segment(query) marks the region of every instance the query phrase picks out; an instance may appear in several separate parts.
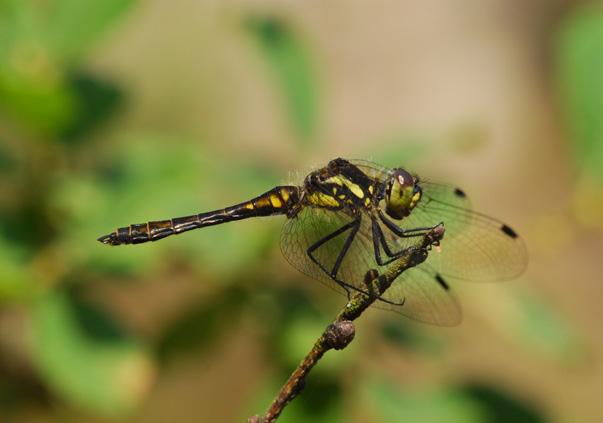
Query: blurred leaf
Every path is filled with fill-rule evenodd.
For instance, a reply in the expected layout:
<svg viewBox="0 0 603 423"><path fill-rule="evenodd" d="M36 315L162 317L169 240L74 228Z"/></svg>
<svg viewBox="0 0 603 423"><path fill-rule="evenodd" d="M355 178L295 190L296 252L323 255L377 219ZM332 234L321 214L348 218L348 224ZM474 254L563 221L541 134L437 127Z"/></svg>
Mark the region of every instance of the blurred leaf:
<svg viewBox="0 0 603 423"><path fill-rule="evenodd" d="M78 55L82 54L132 2L132 0L112 0L85 2L78 0L56 0L49 2L34 1L4 0L0 6L0 108L27 129L41 135L54 137L61 134L66 130L71 133L73 129L81 127L80 91L74 91L66 76Z"/></svg>
<svg viewBox="0 0 603 423"><path fill-rule="evenodd" d="M4 174L14 171L17 167L18 163L17 157L16 159L14 152L9 149L6 144L6 140L0 138L0 171Z"/></svg>
<svg viewBox="0 0 603 423"><path fill-rule="evenodd" d="M275 357L274 364L282 369L287 373L308 353L317 339L323 332L330 321L331 316L326 316L319 311L316 305L316 298L312 297L307 290L292 287L284 288L285 281L279 285L279 281L274 281L275 286L270 288L270 295L269 304L252 304L257 309L265 310L262 314L274 316L268 321L262 321L262 325L269 333L269 343L275 350L270 354ZM348 363L353 356L352 349L348 348L345 354L326 355L321 361L321 365L316 367L314 371L320 376L321 372L330 373L336 372ZM335 294L326 290L325 295Z"/></svg>
<svg viewBox="0 0 603 423"><path fill-rule="evenodd" d="M574 152L578 166L586 168L603 179L603 77L603 25L603 8L599 5L592 5L586 7L579 13L568 19L561 28L558 39L557 52L559 86L565 106L569 127L573 137Z"/></svg>
<svg viewBox="0 0 603 423"><path fill-rule="evenodd" d="M74 101L76 105L74 116L69 125L65 126L62 130L62 137L69 141L81 138L95 128L104 121L111 117L123 99L123 93L111 84L100 79L82 72L70 73L68 83L70 88L74 95Z"/></svg>
<svg viewBox="0 0 603 423"><path fill-rule="evenodd" d="M546 421L544 417L535 407L512 396L501 391L485 385L475 384L461 388L460 392L473 399L482 409L485 415L484 421L490 423L503 423L507 422L522 423L538 423Z"/></svg>
<svg viewBox="0 0 603 423"><path fill-rule="evenodd" d="M524 294L519 294L517 297L521 312L517 316L518 318L515 325L514 334L522 338L522 344L531 346L549 354L559 357L563 357L575 351L579 344L576 336L563 318L557 314L553 308L537 299Z"/></svg>
<svg viewBox="0 0 603 423"><path fill-rule="evenodd" d="M122 415L134 409L151 387L154 371L153 364L144 348L133 340L127 337L101 310L76 302L65 293L53 292L38 299L34 306L32 322L33 330L32 354L42 377L47 385L58 395L68 402L91 412L114 416Z"/></svg>
<svg viewBox="0 0 603 423"><path fill-rule="evenodd" d="M303 356L309 352L317 339L324 330L327 323L326 318L324 322L319 319L313 318L308 314L304 315L300 315L289 323L286 328L277 339L279 343L281 353L280 358L289 363L295 365L301 360ZM325 370L326 366L320 366L316 370L320 369Z"/></svg>
<svg viewBox="0 0 603 423"><path fill-rule="evenodd" d="M377 421L390 422L416 422L445 423L450 422L463 423L486 422L482 411L479 406L465 395L452 391L412 392L379 380L371 380L364 384L365 388L361 391L368 402L372 405L372 414L377 416Z"/></svg>
<svg viewBox="0 0 603 423"><path fill-rule="evenodd" d="M198 351L208 345L215 345L217 338L224 332L232 329L236 325L238 314L245 303L244 292L236 286L221 290L218 295L208 299L206 298L200 303L195 304L187 310L184 311L177 321L173 322L164 329L158 342L156 350L162 360L171 359L175 354L193 350Z"/></svg>
<svg viewBox="0 0 603 423"><path fill-rule="evenodd" d="M291 122L300 141L306 142L311 141L316 129L317 121L317 90L314 72L309 52L297 36L287 24L275 18L265 17L254 17L247 22L247 26L258 43L264 56L272 71L287 104Z"/></svg>
<svg viewBox="0 0 603 423"><path fill-rule="evenodd" d="M243 221L211 227L169 238L156 243L110 248L97 242L96 238L121 226L153 220L165 219L223 208L260 194L275 185L278 179L248 163L236 162L231 158L222 158L183 138L151 135L134 135L125 138L103 157L96 161L107 163L100 169L91 169L91 174L65 175L53 196L57 209L63 210L69 218L64 228L64 247L75 262L81 265L120 273L149 272L176 256L192 264L204 273L219 272L223 281L251 265L270 248L276 247L276 220ZM80 248L87 244L91 248Z"/></svg>
<svg viewBox="0 0 603 423"><path fill-rule="evenodd" d="M380 326L382 333L387 340L405 349L409 348L418 351L432 354L436 354L445 351L446 346L445 342L442 338L431 336L419 325L407 323L404 319L392 319L390 318L383 321Z"/></svg>
<svg viewBox="0 0 603 423"><path fill-rule="evenodd" d="M7 242L4 238L0 236L0 304L10 300L21 300L33 289L31 276L23 253L19 247L13 244Z"/></svg>
<svg viewBox="0 0 603 423"><path fill-rule="evenodd" d="M529 293L517 286L509 286L504 290L497 290L497 296L489 296L487 300L473 301L475 305L489 324L491 328L519 345L525 350L535 353L550 356L555 359L574 359L576 354L584 353L584 344L564 316L553 306L544 302L540 296Z"/></svg>
<svg viewBox="0 0 603 423"><path fill-rule="evenodd" d="M39 66L35 63L25 63L23 65L33 68L18 70L0 65L0 109L12 118L28 129L43 135L53 136L59 133L64 127L70 123L75 108L74 99L71 92L67 90L60 75L57 75L56 70L51 68L44 63ZM45 61L41 57L39 61ZM21 58L14 58L15 61Z"/></svg>
<svg viewBox="0 0 603 423"><path fill-rule="evenodd" d="M54 54L67 60L71 60L81 54L88 48L126 11L134 4L134 0L112 0L92 1L70 0L54 0L48 9L47 18L47 32L48 42Z"/></svg>

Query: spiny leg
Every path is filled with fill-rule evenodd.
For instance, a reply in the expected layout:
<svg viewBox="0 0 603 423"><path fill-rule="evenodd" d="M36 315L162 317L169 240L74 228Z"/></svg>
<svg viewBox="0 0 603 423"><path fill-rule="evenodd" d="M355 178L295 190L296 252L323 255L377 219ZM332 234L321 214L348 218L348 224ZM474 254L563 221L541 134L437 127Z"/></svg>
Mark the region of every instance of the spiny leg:
<svg viewBox="0 0 603 423"><path fill-rule="evenodd" d="M380 250L380 243L387 253L391 254L385 240L382 232L375 218L372 218L373 244L376 262L381 266L388 265L408 251L405 249L387 261L382 261ZM378 299L383 302L393 305L400 306L404 305L406 299L405 297L400 301L397 302L386 299L379 295ZM372 287L369 284L371 280L367 279L371 276L368 272L365 278L365 283L370 292ZM373 271L377 274L376 270Z"/></svg>
<svg viewBox="0 0 603 423"><path fill-rule="evenodd" d="M391 263L406 253L407 249L403 249L397 252L392 252L388 245L383 233L378 223L375 218L372 218L372 234L375 259L378 265L385 266ZM382 246L384 251L388 257L388 259L384 261L381 254L380 246Z"/></svg>
<svg viewBox="0 0 603 423"><path fill-rule="evenodd" d="M344 225L338 229L317 241L308 248L306 252L309 257L317 266L337 283L345 289L349 297L350 293L350 289L354 290L358 290L357 288L350 284L337 278L335 273L333 271L338 271L342 261L354 238L360 226L360 218L359 218ZM345 241L344 246L340 252L333 269L328 269L314 257L313 252L327 242L340 235L351 229L352 231ZM353 239L349 239L351 235Z"/></svg>
<svg viewBox="0 0 603 423"><path fill-rule="evenodd" d="M408 229L403 229L398 226L393 222L385 216L380 209L378 213L380 219L392 232L398 236L407 238L408 237L424 236L430 231L434 229L436 225L432 227L424 227Z"/></svg>
<svg viewBox="0 0 603 423"><path fill-rule="evenodd" d="M340 267L342 262L350 247L360 227L361 221L360 215L355 221L354 220L355 224L352 228L342 248L334 265L330 275L332 278L336 278Z"/></svg>
<svg viewBox="0 0 603 423"><path fill-rule="evenodd" d="M368 296L376 295L369 289L364 290L332 275L333 269L329 270L321 263L316 259L312 253L325 243L353 228L357 224L357 230L356 228L353 238L351 233L346 240L344 246L341 251L336 262L337 268L334 266L334 270L338 270L338 268L341 264L337 265L337 262L341 263L360 227L360 218L359 218L344 225L338 229L315 242L307 249L307 253L311 260L325 273L335 282L339 284L346 292L349 300L351 295L351 291L356 291ZM394 302L378 296L379 300L392 305L401 305L404 303ZM346 248L345 244L349 244Z"/></svg>

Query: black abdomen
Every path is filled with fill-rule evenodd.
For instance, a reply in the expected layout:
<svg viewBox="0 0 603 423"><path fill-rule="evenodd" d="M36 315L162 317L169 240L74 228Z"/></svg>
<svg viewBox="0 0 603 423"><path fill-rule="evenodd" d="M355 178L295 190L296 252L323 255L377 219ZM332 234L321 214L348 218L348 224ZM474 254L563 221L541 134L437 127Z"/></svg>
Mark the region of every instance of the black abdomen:
<svg viewBox="0 0 603 423"><path fill-rule="evenodd" d="M280 186L248 201L222 209L200 214L157 221L151 221L147 223L135 224L119 228L110 234L97 238L100 242L110 245L135 244L158 240L171 235L177 234L194 229L253 217L286 214L299 200L299 188L294 186Z"/></svg>

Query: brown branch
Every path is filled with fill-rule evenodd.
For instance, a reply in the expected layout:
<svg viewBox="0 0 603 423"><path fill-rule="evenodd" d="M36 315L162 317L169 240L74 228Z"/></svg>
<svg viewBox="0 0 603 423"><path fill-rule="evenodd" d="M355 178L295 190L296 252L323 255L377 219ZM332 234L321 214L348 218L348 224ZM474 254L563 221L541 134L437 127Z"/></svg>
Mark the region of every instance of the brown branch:
<svg viewBox="0 0 603 423"><path fill-rule="evenodd" d="M393 262L381 276L374 268L366 272L365 281L369 295L358 291L353 294L346 305L318 339L311 350L291 375L280 391L263 417L257 415L249 418L247 423L271 423L275 421L288 403L292 401L303 389L306 377L319 360L328 350L333 349L339 350L345 348L353 339L356 332L352 321L359 317L365 310L385 292L402 272L425 261L428 253L432 246L438 245L444 234L444 226L440 224L428 232L424 237L420 246L410 248L400 257Z"/></svg>

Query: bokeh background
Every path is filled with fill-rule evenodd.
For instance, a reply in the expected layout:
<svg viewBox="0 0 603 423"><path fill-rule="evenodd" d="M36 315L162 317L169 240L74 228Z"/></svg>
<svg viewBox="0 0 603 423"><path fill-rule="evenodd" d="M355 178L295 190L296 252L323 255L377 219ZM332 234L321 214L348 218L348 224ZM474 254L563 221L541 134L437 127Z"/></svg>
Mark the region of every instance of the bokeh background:
<svg viewBox="0 0 603 423"><path fill-rule="evenodd" d="M497 284L462 284L455 286L464 308L464 322L456 328L429 327L380 310L371 310L358 321L356 339L345 351L328 353L311 375L303 394L284 411L282 422L503 422L593 422L602 420L603 364L602 298L603 204L603 4L565 0L464 0L452 2L372 1L288 2L268 1L1 0L0 5L0 421L7 422L164 422L241 421L266 409L274 394L346 300L289 267L278 249L282 217L237 222L138 246L107 248L94 240L118 226L214 209L250 198L280 183L292 181L337 156L370 159L388 166L403 166L430 177L461 185L470 195L475 208L511 223L525 239L531 256L528 271L515 281Z"/></svg>

